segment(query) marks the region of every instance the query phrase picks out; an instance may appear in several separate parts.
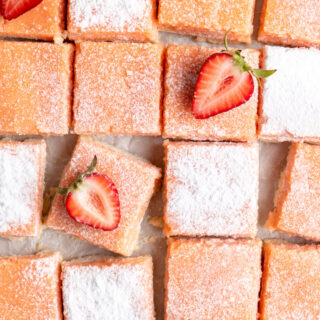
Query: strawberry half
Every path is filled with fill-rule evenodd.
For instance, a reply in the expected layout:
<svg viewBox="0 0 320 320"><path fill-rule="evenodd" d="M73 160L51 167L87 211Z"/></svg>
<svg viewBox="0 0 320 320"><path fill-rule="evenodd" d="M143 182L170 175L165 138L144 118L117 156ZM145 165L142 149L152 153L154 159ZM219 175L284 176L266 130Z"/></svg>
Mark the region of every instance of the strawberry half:
<svg viewBox="0 0 320 320"><path fill-rule="evenodd" d="M232 56L226 53L218 53L213 55L206 61L201 70L196 84L192 107L192 112L196 119L205 119L234 108L241 105L250 99L254 90L254 84L252 76L249 72L242 72L234 65L234 61Z"/></svg>
<svg viewBox="0 0 320 320"><path fill-rule="evenodd" d="M192 108L192 113L196 119L205 119L230 110L243 104L250 99L254 91L254 84L253 77L254 75L257 79L260 86L260 78L266 78L272 74L277 70L270 70L254 69L249 66L241 55L241 51L237 51L233 52L229 50L227 40L228 30L224 41L226 50L220 53L214 54L208 58L202 67L195 86Z"/></svg>
<svg viewBox="0 0 320 320"><path fill-rule="evenodd" d="M120 220L120 204L118 192L114 184L110 178L102 174L92 172L97 162L97 158L95 157L86 171L77 178L69 188L58 188L58 192L65 195L65 206L68 213L73 219L80 223L88 225L94 228L101 229L107 231L112 231L118 227Z"/></svg>
<svg viewBox="0 0 320 320"><path fill-rule="evenodd" d="M44 0L1 0L1 13L5 19L10 20L18 17L19 16L35 7L43 1Z"/></svg>

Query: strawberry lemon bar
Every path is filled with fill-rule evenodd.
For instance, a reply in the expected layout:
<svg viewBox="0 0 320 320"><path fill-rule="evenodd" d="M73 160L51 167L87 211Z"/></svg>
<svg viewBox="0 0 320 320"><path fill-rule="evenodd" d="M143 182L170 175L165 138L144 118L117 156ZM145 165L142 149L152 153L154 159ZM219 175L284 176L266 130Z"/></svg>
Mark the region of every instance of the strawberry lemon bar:
<svg viewBox="0 0 320 320"><path fill-rule="evenodd" d="M250 320L256 320L258 315L257 311L261 272L261 240L232 240L210 239L169 239L168 244L166 279L165 320L185 319L192 320L206 319L217 320L243 319Z"/></svg>
<svg viewBox="0 0 320 320"><path fill-rule="evenodd" d="M136 245L140 229L140 225L150 199L156 189L158 182L161 177L161 170L147 162L125 153L115 148L87 137L81 136L78 141L70 161L64 171L60 185L61 188L68 188L77 177L79 172L84 172L96 154L97 160L96 173L84 179L83 186L79 193L71 192L68 199L59 194L55 195L46 223L51 228L64 232L123 255L131 255ZM101 218L99 206L100 201L103 208L107 207L109 216L112 221L105 226L106 220ZM108 177L109 182L112 181L113 187L108 182L108 187L100 180L101 174Z"/></svg>
<svg viewBox="0 0 320 320"><path fill-rule="evenodd" d="M276 230L318 241L320 241L320 146L296 143L293 143L290 149L287 161L287 165L281 176L278 190L275 197L275 209L270 215L267 224L267 228L271 230Z"/></svg>
<svg viewBox="0 0 320 320"><path fill-rule="evenodd" d="M164 191L165 207L164 212L165 228L164 233L169 236L181 235L190 236L213 236L254 237L257 230L258 200L258 179L259 153L257 144L225 143L165 142L165 172Z"/></svg>
<svg viewBox="0 0 320 320"><path fill-rule="evenodd" d="M320 265L320 245L301 245L271 242L267 242L264 246L264 262L262 282L262 288L260 298L260 320L273 320L284 319L289 320L316 319L320 319L320 277L319 273Z"/></svg>
<svg viewBox="0 0 320 320"><path fill-rule="evenodd" d="M161 135L161 110L162 88L162 75L163 45L159 44L100 43L92 42L85 42L76 45L74 104L73 108L74 114L74 132L78 134L92 134L157 135Z"/></svg>
<svg viewBox="0 0 320 320"><path fill-rule="evenodd" d="M31 139L21 142L4 139L0 141L0 236L9 237L39 237L41 228L41 218L44 184L44 178L46 154L46 146L44 140Z"/></svg>
<svg viewBox="0 0 320 320"><path fill-rule="evenodd" d="M153 42L157 41L158 37L156 18L157 4L157 0L97 0L93 1L73 0L69 0L68 7L68 37L73 40L77 41L82 40L105 40L112 41L116 40L125 41L145 42L149 41Z"/></svg>
<svg viewBox="0 0 320 320"><path fill-rule="evenodd" d="M6 41L0 43L0 134L24 134L63 135L68 133L71 120L71 98L72 76L73 44L68 44L58 45L58 44L35 42L18 42Z"/></svg>
<svg viewBox="0 0 320 320"><path fill-rule="evenodd" d="M166 54L164 110L163 129L163 135L167 138L174 138L194 140L220 140L243 141L254 140L256 137L256 130L258 95L258 85L254 79L254 91L249 101L245 102L240 106L224 113L222 113L208 119L196 119L192 113L192 109L193 94L197 79L202 66L209 57L214 54L222 51L222 49L191 46L173 45L169 45ZM248 63L255 68L259 68L259 50L246 49L241 51Z"/></svg>
<svg viewBox="0 0 320 320"><path fill-rule="evenodd" d="M240 42L251 43L251 35L253 31L253 25L252 25L255 1L253 0L237 0L239 1L221 0L210 1L204 0L187 0L183 1L179 0L159 0L158 16L159 26L162 30L199 36L216 41L221 41L228 30L231 30L229 39L234 42Z"/></svg>
<svg viewBox="0 0 320 320"><path fill-rule="evenodd" d="M120 320L154 320L153 291L153 269L151 257L144 257L120 259L110 258L90 259L62 263L62 283L64 315L65 320L109 319Z"/></svg>
<svg viewBox="0 0 320 320"><path fill-rule="evenodd" d="M304 46L308 47L313 46L320 48L320 2L317 0L287 0L283 1L275 0L264 0L264 3L262 11L260 28L259 33L258 40L268 43L273 44L296 46Z"/></svg>
<svg viewBox="0 0 320 320"><path fill-rule="evenodd" d="M47 40L59 40L63 35L65 24L65 13L66 1L62 0L42 0L44 1L34 0L22 1L2 0L2 17L0 14L0 37L10 37L23 38ZM23 12L31 6L31 9L26 12Z"/></svg>
<svg viewBox="0 0 320 320"><path fill-rule="evenodd" d="M261 140L278 142L285 141L297 141L320 142L320 91L317 85L320 80L320 75L314 70L320 70L320 51L315 49L299 48L290 48L271 46L266 46L263 51L263 66L267 68L277 67L277 71L271 78L264 81L264 88L261 94L259 113L259 136Z"/></svg>
<svg viewBox="0 0 320 320"><path fill-rule="evenodd" d="M0 257L0 312L2 320L63 320L61 301L60 282L60 262L62 258L59 253L40 253L33 256L20 256Z"/></svg>

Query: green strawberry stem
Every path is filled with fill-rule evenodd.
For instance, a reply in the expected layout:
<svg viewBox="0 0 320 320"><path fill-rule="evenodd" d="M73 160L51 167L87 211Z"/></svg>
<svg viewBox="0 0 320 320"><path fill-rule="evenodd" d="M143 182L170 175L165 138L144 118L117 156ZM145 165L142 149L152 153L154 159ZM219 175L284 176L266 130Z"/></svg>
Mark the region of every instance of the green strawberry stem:
<svg viewBox="0 0 320 320"><path fill-rule="evenodd" d="M261 84L260 79L262 78L266 78L270 76L277 71L276 70L276 69L272 70L256 69L254 69L245 61L243 56L241 56L241 50L231 51L229 48L227 39L228 35L231 30L229 29L226 33L225 37L224 38L224 45L226 49L224 51L232 56L234 60L235 65L243 72L248 72L257 79L259 85L261 88Z"/></svg>
<svg viewBox="0 0 320 320"><path fill-rule="evenodd" d="M77 189L83 182L83 179L93 171L97 164L97 159L96 155L95 155L91 163L88 167L82 174L80 173L79 172L78 176L71 185L67 188L56 188L56 191L61 194L64 195L65 195L65 199L70 192Z"/></svg>

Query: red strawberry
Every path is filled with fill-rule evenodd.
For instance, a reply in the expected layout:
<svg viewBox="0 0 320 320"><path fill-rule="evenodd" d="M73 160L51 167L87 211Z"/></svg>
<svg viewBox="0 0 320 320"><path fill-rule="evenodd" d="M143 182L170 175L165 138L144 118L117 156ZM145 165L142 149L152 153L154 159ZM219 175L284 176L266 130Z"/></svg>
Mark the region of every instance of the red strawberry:
<svg viewBox="0 0 320 320"><path fill-rule="evenodd" d="M30 10L42 2L42 0L1 0L1 13L5 19L10 20L16 18L26 12Z"/></svg>
<svg viewBox="0 0 320 320"><path fill-rule="evenodd" d="M88 225L94 228L110 231L115 229L118 227L120 220L120 205L118 191L110 178L105 175L97 173L91 173L97 162L96 156L87 170L77 178L69 188L58 189L59 193L65 194L65 206L67 211L72 218L78 222Z"/></svg>
<svg viewBox="0 0 320 320"><path fill-rule="evenodd" d="M252 76L249 72L243 72L235 66L233 57L227 53L218 53L213 55L206 61L201 70L195 88L192 108L192 112L196 119L205 119L218 114L224 112L241 105L250 99L254 90L254 84Z"/></svg>
<svg viewBox="0 0 320 320"><path fill-rule="evenodd" d="M214 54L208 58L202 67L196 83L192 106L192 113L196 119L205 119L230 110L241 105L250 99L254 90L254 86L253 75L257 78L260 86L259 78L265 78L272 74L277 70L268 70L254 69L249 66L241 55L240 51L233 52L229 50L227 42L228 31L225 37L225 43L226 51Z"/></svg>

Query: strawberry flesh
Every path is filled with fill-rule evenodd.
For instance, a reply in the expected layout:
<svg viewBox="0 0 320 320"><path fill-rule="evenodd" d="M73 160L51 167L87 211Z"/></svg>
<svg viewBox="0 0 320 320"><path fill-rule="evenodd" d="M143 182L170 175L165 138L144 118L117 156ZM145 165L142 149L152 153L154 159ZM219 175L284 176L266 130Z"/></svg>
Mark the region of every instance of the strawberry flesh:
<svg viewBox="0 0 320 320"><path fill-rule="evenodd" d="M232 56L227 53L216 53L209 57L204 64L199 74L195 88L192 106L192 113L196 119L205 119L230 110L241 105L250 99L254 90L254 83L252 75L247 71L241 71L236 65Z"/></svg>
<svg viewBox="0 0 320 320"><path fill-rule="evenodd" d="M9 20L14 19L18 17L24 13L30 10L35 7L43 1L44 0L1 0L1 13L5 19Z"/></svg>
<svg viewBox="0 0 320 320"><path fill-rule="evenodd" d="M68 193L65 202L65 206L68 213L73 219L80 223L88 225L94 228L101 229L107 231L112 231L118 227L120 220L120 204L118 192L115 186L110 178L102 174L96 173L91 173L91 174L84 176L80 185Z"/></svg>

